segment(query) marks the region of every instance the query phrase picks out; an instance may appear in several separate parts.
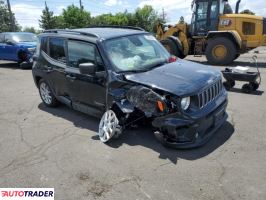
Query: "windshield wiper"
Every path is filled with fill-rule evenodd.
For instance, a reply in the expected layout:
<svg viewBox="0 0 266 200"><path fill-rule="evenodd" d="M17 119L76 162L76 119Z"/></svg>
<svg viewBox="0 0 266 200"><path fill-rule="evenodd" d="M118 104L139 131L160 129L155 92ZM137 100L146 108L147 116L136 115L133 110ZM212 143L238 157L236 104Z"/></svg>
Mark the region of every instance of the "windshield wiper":
<svg viewBox="0 0 266 200"><path fill-rule="evenodd" d="M120 71L123 73L140 73L150 71L147 69L141 69L139 70L132 70Z"/></svg>
<svg viewBox="0 0 266 200"><path fill-rule="evenodd" d="M157 62L150 65L149 66L147 69L147 71L148 71L161 66L167 63L167 61L159 61L161 62Z"/></svg>
<svg viewBox="0 0 266 200"><path fill-rule="evenodd" d="M129 70L121 71L121 73L140 73L149 71L153 69L161 66L167 63L167 62L165 59L164 61L160 61L146 65L145 68L141 69L137 69Z"/></svg>

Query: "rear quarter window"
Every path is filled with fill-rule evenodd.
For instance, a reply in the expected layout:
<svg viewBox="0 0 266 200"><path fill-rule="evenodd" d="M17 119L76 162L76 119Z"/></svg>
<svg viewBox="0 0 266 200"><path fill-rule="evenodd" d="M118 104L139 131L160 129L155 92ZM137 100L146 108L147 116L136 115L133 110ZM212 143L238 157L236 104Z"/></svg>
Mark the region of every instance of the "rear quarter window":
<svg viewBox="0 0 266 200"><path fill-rule="evenodd" d="M43 37L41 38L40 39L40 46L42 47L40 47L42 51L44 51L47 55L48 53L48 38L47 37Z"/></svg>

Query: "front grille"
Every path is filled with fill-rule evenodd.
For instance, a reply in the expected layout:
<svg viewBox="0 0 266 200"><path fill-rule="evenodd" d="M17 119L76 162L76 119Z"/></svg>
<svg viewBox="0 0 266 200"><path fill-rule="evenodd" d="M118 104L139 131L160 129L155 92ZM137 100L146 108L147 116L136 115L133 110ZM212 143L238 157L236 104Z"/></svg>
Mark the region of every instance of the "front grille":
<svg viewBox="0 0 266 200"><path fill-rule="evenodd" d="M198 102L199 108L203 108L205 106L210 102L213 100L221 93L223 85L222 87L222 81L220 78L220 80L216 82L199 94L198 95Z"/></svg>

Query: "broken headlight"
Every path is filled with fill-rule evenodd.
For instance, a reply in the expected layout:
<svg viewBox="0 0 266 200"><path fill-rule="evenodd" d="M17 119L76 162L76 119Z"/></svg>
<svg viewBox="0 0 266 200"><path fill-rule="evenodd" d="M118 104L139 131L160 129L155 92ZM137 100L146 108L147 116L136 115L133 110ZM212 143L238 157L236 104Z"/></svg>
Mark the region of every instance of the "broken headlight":
<svg viewBox="0 0 266 200"><path fill-rule="evenodd" d="M183 110L187 110L189 108L190 104L191 100L190 102L190 97L184 97L186 98L182 98L181 101L181 107Z"/></svg>

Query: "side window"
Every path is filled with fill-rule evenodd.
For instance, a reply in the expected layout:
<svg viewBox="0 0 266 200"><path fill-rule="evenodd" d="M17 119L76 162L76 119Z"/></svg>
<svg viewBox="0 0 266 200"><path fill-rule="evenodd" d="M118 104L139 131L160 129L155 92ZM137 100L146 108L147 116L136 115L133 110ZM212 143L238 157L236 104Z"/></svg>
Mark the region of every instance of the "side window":
<svg viewBox="0 0 266 200"><path fill-rule="evenodd" d="M91 62L92 63L97 64L97 71L103 71L105 70L103 65L102 60L95 46L91 44L83 42L69 40L68 43L68 57L69 63L71 67L78 68L80 64L85 63Z"/></svg>
<svg viewBox="0 0 266 200"><path fill-rule="evenodd" d="M217 1L213 1L211 5L211 10L210 17L212 18L216 18L218 15L218 2Z"/></svg>
<svg viewBox="0 0 266 200"><path fill-rule="evenodd" d="M0 43L4 43L4 34L0 34Z"/></svg>
<svg viewBox="0 0 266 200"><path fill-rule="evenodd" d="M255 35L255 23L249 22L243 22L242 26L243 34L246 35Z"/></svg>
<svg viewBox="0 0 266 200"><path fill-rule="evenodd" d="M60 62L65 63L66 63L66 55L64 47L65 45L65 40L61 38L50 38L49 41L49 53L50 57Z"/></svg>

